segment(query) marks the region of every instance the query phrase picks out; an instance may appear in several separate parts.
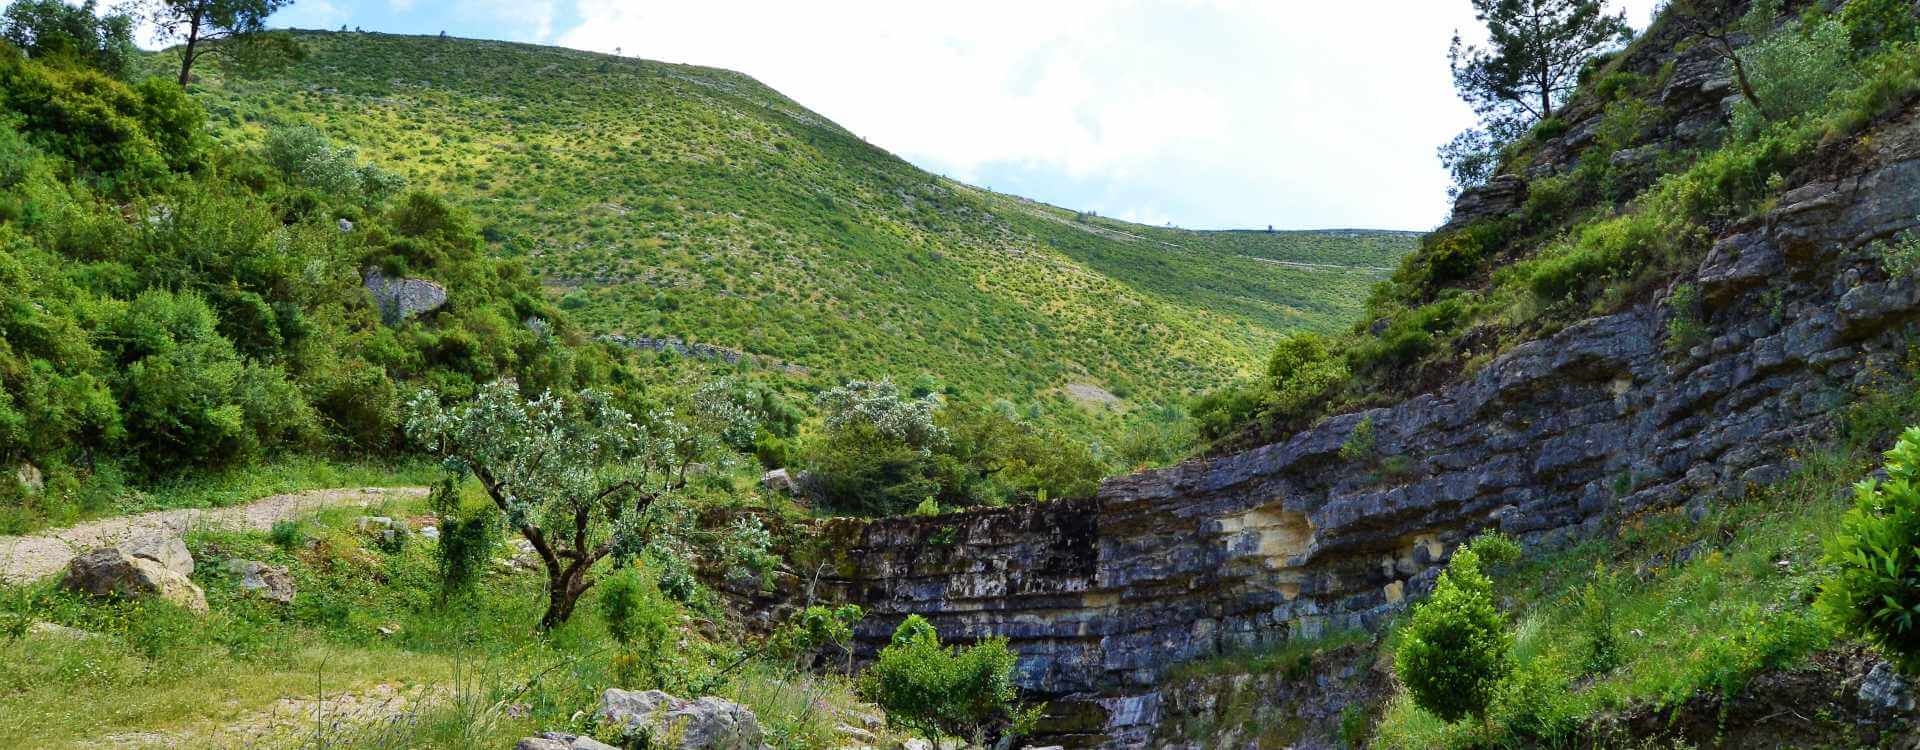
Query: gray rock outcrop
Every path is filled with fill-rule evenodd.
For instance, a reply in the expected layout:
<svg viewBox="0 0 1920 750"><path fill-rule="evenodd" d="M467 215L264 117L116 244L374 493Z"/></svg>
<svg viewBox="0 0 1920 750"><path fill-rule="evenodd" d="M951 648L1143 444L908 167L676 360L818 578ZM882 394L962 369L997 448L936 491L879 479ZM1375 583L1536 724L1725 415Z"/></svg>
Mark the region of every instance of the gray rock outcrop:
<svg viewBox="0 0 1920 750"><path fill-rule="evenodd" d="M628 736L649 738L650 746L670 747L676 750L763 750L766 746L757 718L747 707L713 696L685 702L659 690L639 692L608 688L603 695L602 704L597 716L602 722L623 727Z"/></svg>
<svg viewBox="0 0 1920 750"><path fill-rule="evenodd" d="M376 268L367 268L363 273L363 285L372 296L383 320L391 326L418 315L438 309L447 302L448 296L446 289L439 283L423 279L386 277Z"/></svg>

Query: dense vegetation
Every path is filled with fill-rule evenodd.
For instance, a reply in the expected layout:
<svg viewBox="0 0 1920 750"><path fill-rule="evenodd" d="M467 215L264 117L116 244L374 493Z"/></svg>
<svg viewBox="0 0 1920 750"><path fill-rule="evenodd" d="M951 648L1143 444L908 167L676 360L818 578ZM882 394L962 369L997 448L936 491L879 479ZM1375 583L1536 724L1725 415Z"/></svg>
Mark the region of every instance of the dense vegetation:
<svg viewBox="0 0 1920 750"><path fill-rule="evenodd" d="M1124 422L1167 421L1189 393L1246 373L1281 332L1336 329L1353 320L1366 287L1413 244L1411 234L1180 232L1097 219L973 188L923 173L746 77L723 71L514 44L359 33L299 34L308 59L266 76L243 76L213 63L196 69L195 95L207 102L220 139L256 143L277 127L311 124L381 165L470 209L492 255L524 259L559 305L594 332L698 341L812 369L814 377L775 371L798 403L841 378L889 378L980 404L1008 399L1022 416L1079 436L1119 443ZM1085 409L1065 387L1092 385L1120 398L1116 408ZM1324 269L1263 262L1259 257L1340 266Z"/></svg>
<svg viewBox="0 0 1920 750"><path fill-rule="evenodd" d="M511 376L530 389L602 386L627 398L640 398L613 350L582 335L517 262L489 258L465 213L424 192L394 197L397 181L379 174L323 144L304 161L352 172L356 180L325 180L328 170L289 171L261 149L223 145L209 138L201 108L176 85L155 78L129 85L63 53L28 59L12 47L0 48L0 309L0 462L14 481L0 482L0 529L104 510L125 495L124 487L246 466L275 455L336 455L363 462L400 455L399 409L402 392L422 384L459 397L485 382ZM363 268L438 278L449 288L449 304L431 314L389 326L360 284Z"/></svg>

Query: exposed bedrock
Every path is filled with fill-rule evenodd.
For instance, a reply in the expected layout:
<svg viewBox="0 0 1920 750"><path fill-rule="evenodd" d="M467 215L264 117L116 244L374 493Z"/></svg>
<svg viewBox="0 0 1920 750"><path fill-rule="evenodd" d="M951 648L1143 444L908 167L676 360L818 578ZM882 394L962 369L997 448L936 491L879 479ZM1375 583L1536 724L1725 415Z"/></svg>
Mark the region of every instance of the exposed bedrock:
<svg viewBox="0 0 1920 750"><path fill-rule="evenodd" d="M1725 231L1690 279L1706 301L1709 338L1683 352L1669 346L1665 295L1621 313L1593 318L1510 350L1449 387L1385 408L1334 417L1285 441L1234 455L1108 480L1094 498L924 518L831 521L825 528L836 560L824 588L875 613L857 630L863 652L877 651L901 616L924 614L950 639L1007 636L1020 653L1022 686L1057 700L1053 730L1084 745L1139 745L1160 711L1159 679L1170 666L1287 638L1374 625L1428 587L1452 548L1483 528L1500 528L1535 546L1599 531L1618 515L1740 493L1790 471L1789 448L1818 436L1854 391L1901 369L1920 297L1913 278L1888 279L1869 244L1913 227L1920 212L1920 129L1908 123L1886 128L1853 175L1792 189L1766 216ZM1372 450L1340 452L1364 423L1372 435Z"/></svg>

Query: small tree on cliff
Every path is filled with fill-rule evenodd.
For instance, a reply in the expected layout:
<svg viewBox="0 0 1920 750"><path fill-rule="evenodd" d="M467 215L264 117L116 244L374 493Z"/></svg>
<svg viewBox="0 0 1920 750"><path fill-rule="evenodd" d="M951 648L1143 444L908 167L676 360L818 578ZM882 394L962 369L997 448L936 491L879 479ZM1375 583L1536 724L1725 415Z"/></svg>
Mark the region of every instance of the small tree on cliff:
<svg viewBox="0 0 1920 750"><path fill-rule="evenodd" d="M539 625L545 630L568 620L579 598L596 583L589 573L598 562L611 556L628 557L648 553L667 562L668 571L684 570L694 532L674 494L678 487L669 473L674 449L601 394L590 389L568 399L549 393L531 400L523 398L515 382L503 381L484 386L471 401L448 407L432 391L424 391L409 402L407 432L411 438L443 458L455 476L473 476L513 528L535 549L548 575L548 605ZM721 556L734 561L765 560L766 535L754 522L739 522L721 540Z"/></svg>
<svg viewBox="0 0 1920 750"><path fill-rule="evenodd" d="M1501 149L1536 123L1551 118L1578 82L1581 69L1596 55L1628 39L1632 35L1623 13L1608 14L1605 0L1472 0L1478 19L1488 27L1488 46L1468 45L1456 31L1450 51L1450 63L1457 92L1477 113L1481 126L1465 131L1439 149L1439 156L1455 178L1455 191L1480 184L1493 175Z"/></svg>
<svg viewBox="0 0 1920 750"><path fill-rule="evenodd" d="M1482 571L1480 557L1471 546L1458 550L1438 580L1430 598L1415 608L1396 653L1396 672L1417 705L1445 721L1454 722L1470 716L1484 720L1501 683L1512 670L1511 651L1512 637L1500 612L1495 607L1491 582Z"/></svg>
<svg viewBox="0 0 1920 750"><path fill-rule="evenodd" d="M1449 52L1456 90L1482 117L1517 106L1532 122L1552 118L1560 102L1576 86L1581 68L1595 55L1632 37L1623 13L1608 14L1605 0L1472 0L1477 18L1488 26L1489 46L1466 45L1457 32Z"/></svg>

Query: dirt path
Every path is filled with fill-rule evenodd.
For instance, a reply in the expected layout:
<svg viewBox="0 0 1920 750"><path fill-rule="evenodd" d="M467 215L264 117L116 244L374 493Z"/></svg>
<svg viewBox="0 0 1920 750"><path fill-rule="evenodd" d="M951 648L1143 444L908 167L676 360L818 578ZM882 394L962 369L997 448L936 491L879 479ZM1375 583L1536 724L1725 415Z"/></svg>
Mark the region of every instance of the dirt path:
<svg viewBox="0 0 1920 750"><path fill-rule="evenodd" d="M398 487L394 488L353 488L313 490L267 497L242 505L223 508L166 510L104 519L30 536L0 537L0 583L23 583L57 573L79 552L140 537L182 534L194 527L217 527L241 530L267 531L275 522L328 508L371 505L385 499L425 497L426 487Z"/></svg>

